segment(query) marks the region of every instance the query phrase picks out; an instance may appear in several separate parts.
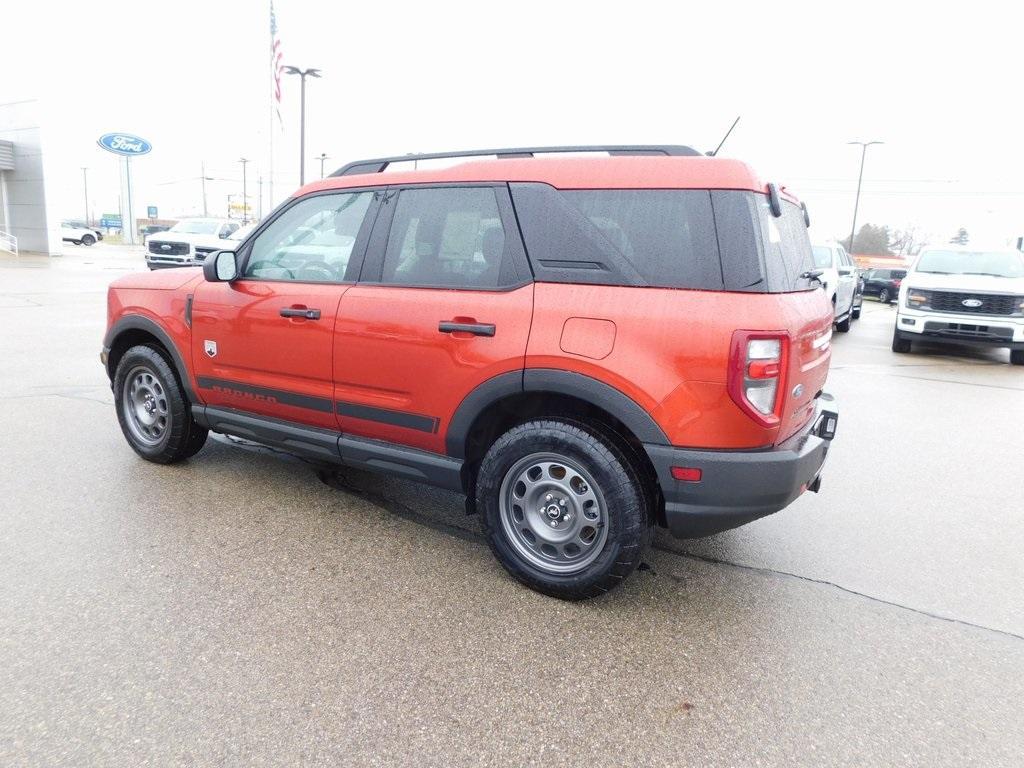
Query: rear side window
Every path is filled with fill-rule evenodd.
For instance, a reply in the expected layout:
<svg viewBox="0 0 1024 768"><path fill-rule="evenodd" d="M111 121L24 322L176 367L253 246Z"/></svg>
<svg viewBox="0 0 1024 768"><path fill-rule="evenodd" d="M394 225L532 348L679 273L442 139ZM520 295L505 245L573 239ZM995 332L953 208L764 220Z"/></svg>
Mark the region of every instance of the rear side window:
<svg viewBox="0 0 1024 768"><path fill-rule="evenodd" d="M404 189L399 192L396 209L388 237L381 281L388 284L418 286L437 286L461 288L493 288L513 282L515 271L505 258L507 240L494 190L489 187Z"/></svg>
<svg viewBox="0 0 1024 768"><path fill-rule="evenodd" d="M722 289L723 280L709 192L705 190L557 190L545 184L511 184L511 190L527 250L537 281L708 289Z"/></svg>
<svg viewBox="0 0 1024 768"><path fill-rule="evenodd" d="M649 285L689 288L721 288L722 281L709 192L698 190L581 190L562 193L587 219L595 230L614 248L618 256L630 264Z"/></svg>
<svg viewBox="0 0 1024 768"><path fill-rule="evenodd" d="M891 275L892 279L899 279L901 280L906 277L906 270L892 270Z"/></svg>

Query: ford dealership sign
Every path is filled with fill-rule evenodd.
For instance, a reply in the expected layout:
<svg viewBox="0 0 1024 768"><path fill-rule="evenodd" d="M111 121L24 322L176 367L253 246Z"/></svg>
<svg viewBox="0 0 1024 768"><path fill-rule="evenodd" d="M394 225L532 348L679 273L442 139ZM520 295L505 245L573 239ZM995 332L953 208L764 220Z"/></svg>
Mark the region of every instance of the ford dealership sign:
<svg viewBox="0 0 1024 768"><path fill-rule="evenodd" d="M97 143L103 148L113 153L124 156L131 156L147 154L151 151L152 145L147 141L131 134L123 133L108 133L100 137Z"/></svg>

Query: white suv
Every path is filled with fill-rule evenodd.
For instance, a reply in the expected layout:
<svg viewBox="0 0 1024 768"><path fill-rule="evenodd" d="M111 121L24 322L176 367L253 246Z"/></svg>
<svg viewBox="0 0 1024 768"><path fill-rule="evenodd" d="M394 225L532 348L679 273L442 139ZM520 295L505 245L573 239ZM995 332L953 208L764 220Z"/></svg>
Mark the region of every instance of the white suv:
<svg viewBox="0 0 1024 768"><path fill-rule="evenodd" d="M993 251L950 246L923 249L900 286L892 348L895 353L910 353L913 341L1010 348L1011 363L1024 366L1024 254L1018 251Z"/></svg>
<svg viewBox="0 0 1024 768"><path fill-rule="evenodd" d="M861 309L855 300L859 298L857 287L859 279L855 263L842 246L835 242L813 244L812 249L815 269L821 272L819 280L832 302L834 310L834 319L837 330L844 333L850 330L852 320L859 318Z"/></svg>
<svg viewBox="0 0 1024 768"><path fill-rule="evenodd" d="M146 262L150 269L187 266L202 264L208 254L224 248L224 241L240 227L239 222L227 219L197 218L179 220L171 229L151 235L146 238Z"/></svg>

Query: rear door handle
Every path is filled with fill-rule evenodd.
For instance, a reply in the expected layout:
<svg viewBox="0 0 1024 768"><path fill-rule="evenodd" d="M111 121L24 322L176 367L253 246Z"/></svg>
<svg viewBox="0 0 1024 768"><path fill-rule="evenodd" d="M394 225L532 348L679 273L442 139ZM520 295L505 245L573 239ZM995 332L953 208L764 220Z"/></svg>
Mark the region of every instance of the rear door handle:
<svg viewBox="0 0 1024 768"><path fill-rule="evenodd" d="M311 320L319 320L321 317L321 310L317 309L312 309L304 307L286 307L280 309L279 313L281 317L296 318L301 318Z"/></svg>
<svg viewBox="0 0 1024 768"><path fill-rule="evenodd" d="M467 333L479 336L491 337L495 336L496 328L495 324L447 321L443 321L439 323L438 331L442 333Z"/></svg>

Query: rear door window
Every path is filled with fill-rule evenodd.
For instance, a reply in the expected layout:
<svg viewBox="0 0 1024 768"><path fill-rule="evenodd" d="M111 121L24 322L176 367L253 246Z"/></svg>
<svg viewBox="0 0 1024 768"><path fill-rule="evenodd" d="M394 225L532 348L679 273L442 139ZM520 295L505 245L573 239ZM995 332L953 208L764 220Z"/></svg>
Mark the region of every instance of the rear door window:
<svg viewBox="0 0 1024 768"><path fill-rule="evenodd" d="M508 237L503 224L494 187L442 187L400 190L386 244L381 281L386 284L474 289L492 289L515 282L517 270L506 256Z"/></svg>

